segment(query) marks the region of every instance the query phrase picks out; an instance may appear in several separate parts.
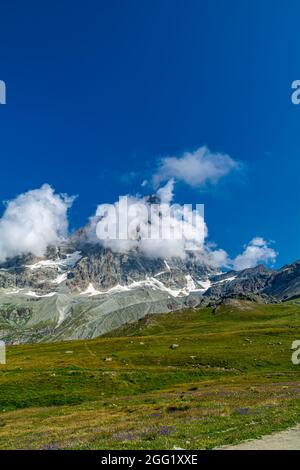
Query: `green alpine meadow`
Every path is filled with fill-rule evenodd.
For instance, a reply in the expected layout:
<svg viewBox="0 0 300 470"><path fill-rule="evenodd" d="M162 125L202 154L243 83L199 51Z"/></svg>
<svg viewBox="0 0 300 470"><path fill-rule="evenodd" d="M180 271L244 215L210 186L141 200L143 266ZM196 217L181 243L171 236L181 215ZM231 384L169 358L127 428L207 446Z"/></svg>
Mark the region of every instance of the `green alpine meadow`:
<svg viewBox="0 0 300 470"><path fill-rule="evenodd" d="M216 307L192 308L170 313L149 315L112 331L97 339L34 344L10 345L7 349L7 363L0 366L0 449L210 449L254 438L290 427L300 421L300 365L292 363L292 343L300 337L300 301L296 299L278 304L261 304L245 300L229 299Z"/></svg>

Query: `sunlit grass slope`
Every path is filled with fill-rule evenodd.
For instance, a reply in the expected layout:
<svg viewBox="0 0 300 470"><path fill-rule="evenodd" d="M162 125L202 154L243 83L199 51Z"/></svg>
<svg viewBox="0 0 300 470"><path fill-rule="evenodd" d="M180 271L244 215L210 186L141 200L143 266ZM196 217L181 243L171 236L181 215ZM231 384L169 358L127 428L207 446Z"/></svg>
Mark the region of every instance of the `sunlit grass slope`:
<svg viewBox="0 0 300 470"><path fill-rule="evenodd" d="M275 305L262 305L234 300L214 309L187 310L175 313L149 316L138 322L124 327L96 340L13 346L8 348L6 365L0 365L0 448L52 449L63 448L88 449L171 449L175 446L187 449L203 449L236 442L286 427L300 421L300 367L291 363L291 343L300 337L300 306L297 301Z"/></svg>

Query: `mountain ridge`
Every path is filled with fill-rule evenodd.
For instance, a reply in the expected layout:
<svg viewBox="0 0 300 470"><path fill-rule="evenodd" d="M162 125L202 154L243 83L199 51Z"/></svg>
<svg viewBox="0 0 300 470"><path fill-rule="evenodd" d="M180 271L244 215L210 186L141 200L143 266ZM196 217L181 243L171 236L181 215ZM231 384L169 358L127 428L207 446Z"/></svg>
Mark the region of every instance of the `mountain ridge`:
<svg viewBox="0 0 300 470"><path fill-rule="evenodd" d="M10 259L0 265L0 338L9 343L34 342L94 338L122 325L139 319L150 313L164 313L189 307L216 306L229 298L242 298L260 303L273 303L285 301L300 295L300 264L299 260L278 270L270 269L262 265L240 271L221 272L203 257L189 252L185 258L148 258L136 249L126 253L116 253L98 244L89 242L80 233L58 246L49 247L44 257L37 258L31 255Z"/></svg>

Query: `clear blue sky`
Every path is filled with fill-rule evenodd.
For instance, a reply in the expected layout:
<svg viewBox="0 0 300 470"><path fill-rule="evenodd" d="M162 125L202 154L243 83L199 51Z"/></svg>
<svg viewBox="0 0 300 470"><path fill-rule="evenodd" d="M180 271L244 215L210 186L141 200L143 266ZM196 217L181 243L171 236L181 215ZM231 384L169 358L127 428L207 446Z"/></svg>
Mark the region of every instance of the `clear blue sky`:
<svg viewBox="0 0 300 470"><path fill-rule="evenodd" d="M206 144L213 151L221 151L244 163L244 172L205 193L179 184L176 195L179 202L205 203L210 238L233 256L240 252L242 246L256 235L273 240L279 253L278 266L300 258L299 172L300 168L300 106L291 105L290 86L292 81L300 78L300 4L298 0L165 0L31 1L1 2L0 53L0 79L7 83L7 106L0 106L0 199L4 200L48 182L58 191L79 195L70 213L72 228L83 225L99 203L115 201L119 194L139 192L141 180L154 168L158 156L179 154ZM138 175L134 178L125 177L131 172Z"/></svg>

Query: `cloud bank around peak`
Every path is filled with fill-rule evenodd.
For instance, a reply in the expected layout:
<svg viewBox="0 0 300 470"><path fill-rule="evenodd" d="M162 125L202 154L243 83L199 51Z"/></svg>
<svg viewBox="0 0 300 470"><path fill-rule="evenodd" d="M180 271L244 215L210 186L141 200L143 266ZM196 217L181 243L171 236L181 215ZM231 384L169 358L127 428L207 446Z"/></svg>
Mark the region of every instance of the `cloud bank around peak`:
<svg viewBox="0 0 300 470"><path fill-rule="evenodd" d="M191 207L187 207L177 204L172 206L174 181L170 179L166 185L158 189L155 195L149 198L140 196L122 196L112 205L100 204L92 221L96 221L98 241L104 246L116 252L125 253L133 249L137 249L145 256L151 258L169 258L176 257L185 258L187 254L186 246L198 254L202 254L204 250L203 242L208 231L202 215ZM125 212L127 216L126 236L119 238L115 235L119 232L120 220ZM165 237L160 237L163 227L173 233L181 234L179 238ZM150 202L153 198L155 203Z"/></svg>
<svg viewBox="0 0 300 470"><path fill-rule="evenodd" d="M49 245L57 243L67 236L68 230L68 221L67 212L73 203L74 197L70 197L64 194L55 194L54 190L49 184L44 184L41 188L29 191L18 196L13 200L8 201L3 215L0 219L0 262L4 262L7 259L16 256L30 253L38 256L42 256Z"/></svg>
<svg viewBox="0 0 300 470"><path fill-rule="evenodd" d="M233 269L237 271L254 267L260 263L269 264L275 262L277 254L267 241L260 237L253 238L240 254L232 260L226 251L207 242L208 230L202 215L190 208L187 219L184 207L178 204L173 206L172 202L174 197L174 179L171 179L157 190L156 195L150 197L134 196L124 196L112 205L103 204L99 205L95 216L91 218L94 232L97 226L104 230L108 227L113 228L119 224L114 215L126 198L129 211L129 236L124 239L97 239L94 233L94 240L115 252L127 252L133 249L137 249L146 256L150 258L170 258L175 257L186 258L188 251L193 251L196 256L204 262L219 268ZM59 243L68 236L68 210L75 199L64 194L57 194L51 186L45 184L40 188L26 192L7 202L4 213L0 220L0 263L9 258L30 253L37 256L42 256L49 245ZM183 231L184 235L182 239L149 239L149 215L150 211L152 216L151 223L154 234L160 230L162 219L167 221L172 230L178 229L184 219ZM160 200L161 205L154 210L150 200ZM113 212L107 210L107 206L115 208Z"/></svg>
<svg viewBox="0 0 300 470"><path fill-rule="evenodd" d="M232 260L225 250L207 242L208 230L203 216L191 208L187 218L183 224L183 237L178 239L149 238L149 231L153 229L155 234L159 232L162 220L166 221L171 228L176 230L182 224L185 207L178 204L172 205L174 194L174 179L171 179L163 186L158 189L155 196L150 197L155 201L159 200L160 204L155 211L148 197L136 196L124 196L112 205L102 204L98 206L94 220L97 227L98 240L104 247L109 248L114 252L125 253L133 249L137 249L144 255L150 258L167 258L178 257L183 259L191 252L200 260L217 268L233 269L237 271L254 267L261 263L275 263L277 254L275 250L269 246L269 242L260 237L255 237L244 247L244 251ZM126 237L122 238L112 237L106 237L106 233L117 233L120 214L124 213L124 205L125 199L128 209L128 224L129 230ZM149 214L151 214L151 222L149 222Z"/></svg>
<svg viewBox="0 0 300 470"><path fill-rule="evenodd" d="M176 257L185 258L191 251L203 262L219 268L239 270L253 267L261 263L269 264L275 262L277 254L267 241L260 237L254 237L236 258L232 259L226 251L211 244L208 240L208 231L203 214L191 206L173 203L176 182L181 181L194 188L203 188L210 185L216 185L219 180L232 172L240 170L242 165L225 153L212 153L205 145L193 152L186 152L181 155L162 158L152 178L143 181L142 187L153 185L155 194L146 196L136 195L121 196L114 204L99 204L95 215L91 217L87 232L89 241L99 243L115 252L127 252L135 248L149 258L169 258ZM42 256L49 245L58 243L68 236L68 210L72 205L74 198L63 194L57 194L51 186L45 184L41 188L29 191L6 203L4 214L0 219L0 263L15 256L31 253L37 256ZM120 223L115 214L120 213L122 221L125 213L128 214L128 229L125 237L106 237L105 231L119 231ZM174 233L184 235L179 237L160 237L164 224ZM128 205L124 211L124 202ZM136 175L132 171L130 176Z"/></svg>
<svg viewBox="0 0 300 470"><path fill-rule="evenodd" d="M218 184L219 180L233 171L241 170L242 164L235 160L228 155L223 153L213 153L205 145L192 152L184 152L180 157L172 156L165 157L160 160L157 170L153 176L153 184L157 188L161 183L170 179L181 181L194 188L203 188L209 185L213 185Z"/></svg>

